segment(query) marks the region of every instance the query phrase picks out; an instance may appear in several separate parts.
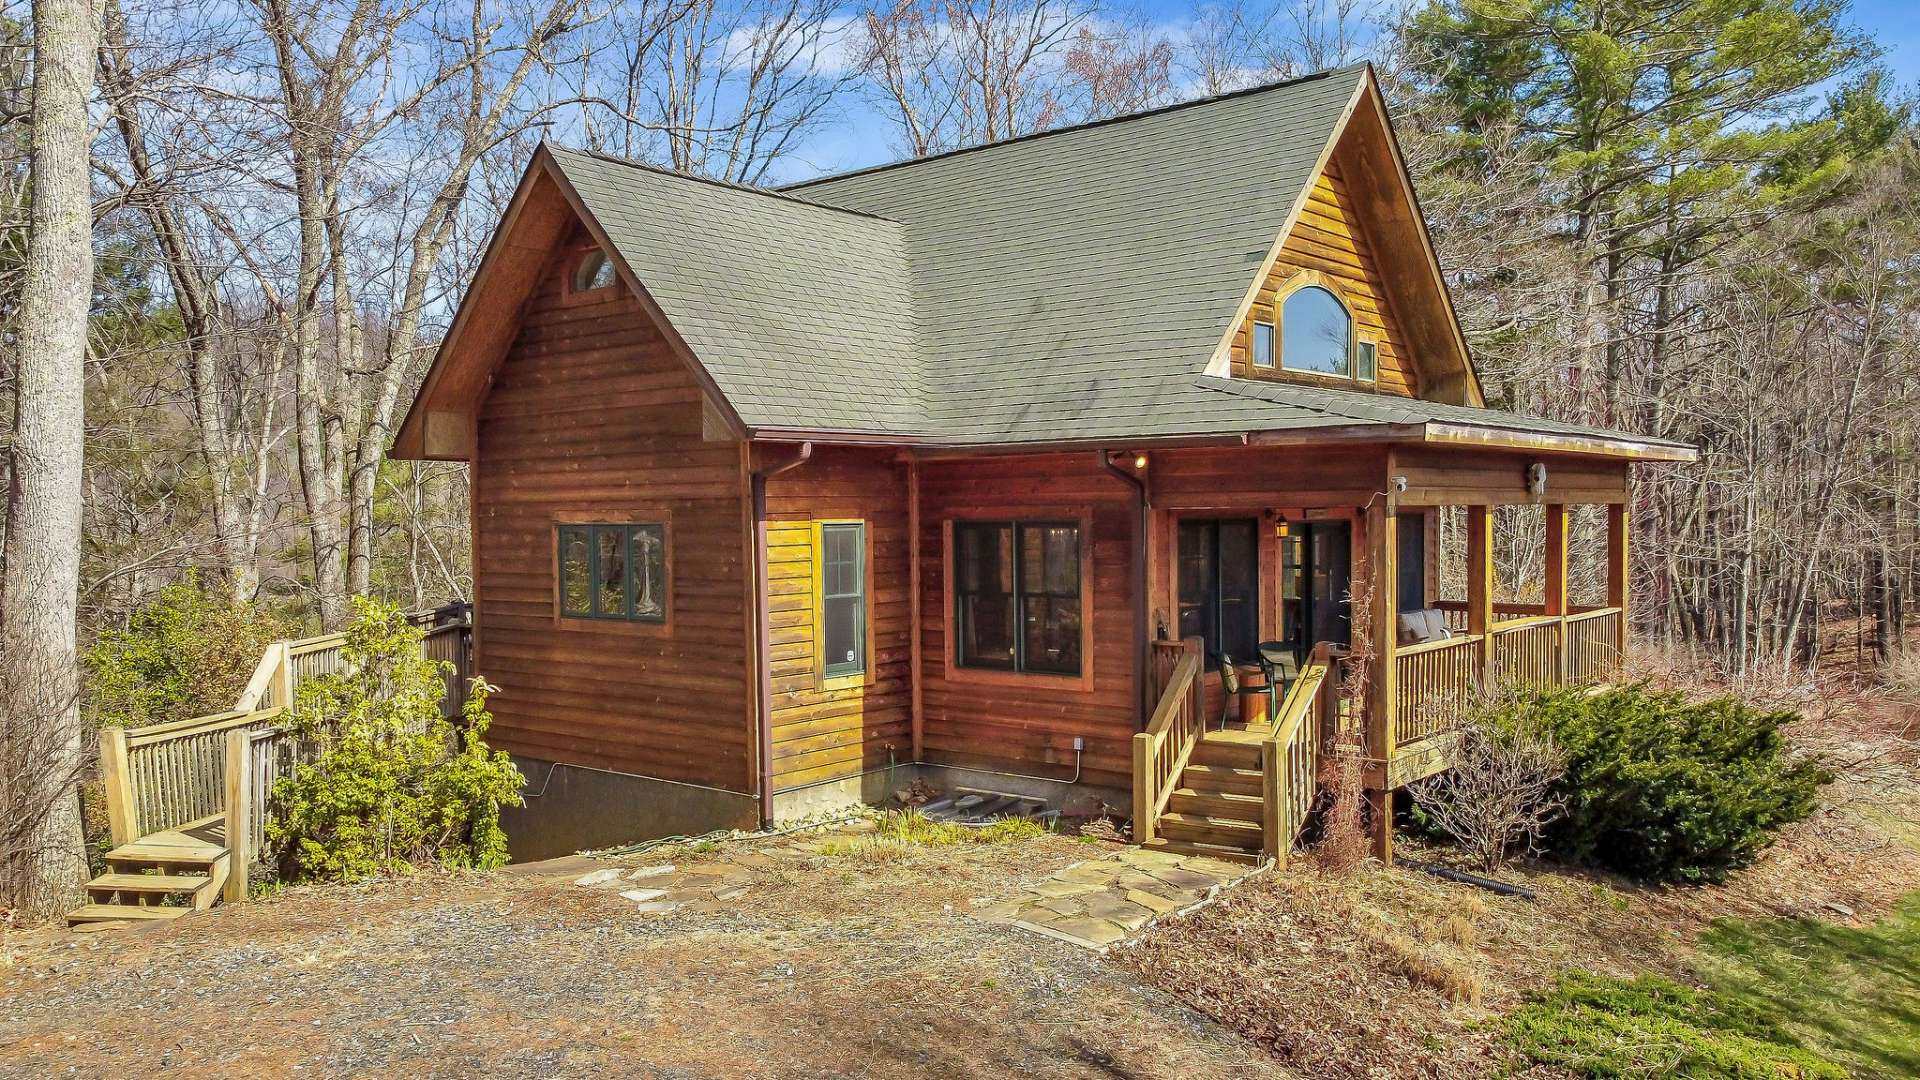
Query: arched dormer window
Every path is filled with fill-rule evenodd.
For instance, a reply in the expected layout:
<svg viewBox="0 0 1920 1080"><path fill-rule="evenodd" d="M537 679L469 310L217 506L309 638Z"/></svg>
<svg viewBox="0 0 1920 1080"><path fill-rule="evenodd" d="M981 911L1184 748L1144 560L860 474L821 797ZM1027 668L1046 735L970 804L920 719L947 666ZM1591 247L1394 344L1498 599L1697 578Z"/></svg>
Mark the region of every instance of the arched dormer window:
<svg viewBox="0 0 1920 1080"><path fill-rule="evenodd" d="M612 287L617 282L617 272L612 262L600 248L593 248L586 252L576 265L572 280L572 291L576 293L591 292Z"/></svg>
<svg viewBox="0 0 1920 1080"><path fill-rule="evenodd" d="M1353 377L1353 319L1346 306L1333 292L1323 286L1309 284L1296 289L1286 296L1280 311L1281 349L1281 367L1286 370L1307 372L1343 377Z"/></svg>

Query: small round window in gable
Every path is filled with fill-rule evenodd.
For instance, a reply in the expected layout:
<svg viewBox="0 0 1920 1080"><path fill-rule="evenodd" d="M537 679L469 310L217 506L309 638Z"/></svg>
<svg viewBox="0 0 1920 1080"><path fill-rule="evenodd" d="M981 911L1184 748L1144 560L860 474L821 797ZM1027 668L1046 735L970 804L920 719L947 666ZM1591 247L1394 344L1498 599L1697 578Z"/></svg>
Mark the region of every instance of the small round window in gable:
<svg viewBox="0 0 1920 1080"><path fill-rule="evenodd" d="M577 266L573 280L573 287L575 292L586 292L610 287L615 284L617 277L615 268L604 252L597 248L585 254Z"/></svg>

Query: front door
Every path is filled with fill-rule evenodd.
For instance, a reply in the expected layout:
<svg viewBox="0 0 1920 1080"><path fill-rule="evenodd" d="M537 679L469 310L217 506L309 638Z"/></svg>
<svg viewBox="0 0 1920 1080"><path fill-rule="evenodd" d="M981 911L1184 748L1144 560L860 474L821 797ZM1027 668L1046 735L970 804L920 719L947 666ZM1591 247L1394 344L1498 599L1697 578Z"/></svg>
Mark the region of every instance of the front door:
<svg viewBox="0 0 1920 1080"><path fill-rule="evenodd" d="M1349 591L1351 584L1351 524L1345 521L1321 521L1291 524L1282 542L1282 619L1283 639L1292 649L1297 661L1303 664L1314 644L1324 641L1345 645L1351 644Z"/></svg>

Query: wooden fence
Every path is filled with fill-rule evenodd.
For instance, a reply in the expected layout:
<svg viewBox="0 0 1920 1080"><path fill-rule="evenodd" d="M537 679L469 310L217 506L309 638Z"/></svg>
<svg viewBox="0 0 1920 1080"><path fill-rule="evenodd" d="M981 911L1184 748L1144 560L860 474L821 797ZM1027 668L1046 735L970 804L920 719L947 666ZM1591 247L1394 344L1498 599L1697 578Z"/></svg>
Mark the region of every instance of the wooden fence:
<svg viewBox="0 0 1920 1080"><path fill-rule="evenodd" d="M108 728L101 733L101 769L111 835L117 846L150 834L226 817L228 846L236 851L258 852L264 843L265 801L274 781L291 768L296 749L280 727L286 710L305 679L342 670L344 635L336 634L270 644L232 711L138 728ZM471 668L468 623L435 627L422 639L423 654L454 666L441 710L458 712ZM244 870L238 857L231 859L244 896Z"/></svg>

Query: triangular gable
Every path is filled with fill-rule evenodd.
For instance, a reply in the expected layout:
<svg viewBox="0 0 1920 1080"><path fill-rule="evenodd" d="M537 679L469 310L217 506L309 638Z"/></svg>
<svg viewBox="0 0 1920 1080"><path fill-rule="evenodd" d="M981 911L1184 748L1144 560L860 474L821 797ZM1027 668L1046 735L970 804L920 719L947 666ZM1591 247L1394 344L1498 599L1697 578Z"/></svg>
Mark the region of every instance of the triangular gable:
<svg viewBox="0 0 1920 1080"><path fill-rule="evenodd" d="M526 302L549 267L556 249L578 222L610 254L624 282L705 391L710 409L737 438L745 429L727 401L578 196L544 144L534 153L408 412L393 438L392 456L400 459L469 460L473 457L476 415L491 381L516 336Z"/></svg>
<svg viewBox="0 0 1920 1080"><path fill-rule="evenodd" d="M1380 390L1446 403L1475 406L1484 405L1476 375L1376 80L1369 65L1322 152L1311 182L1302 187L1284 225L1263 259L1206 369L1210 377L1249 375L1245 357L1250 326L1257 311L1265 315L1279 292L1306 279L1328 286L1354 309L1367 337L1382 342ZM1344 244L1336 234L1351 231Z"/></svg>

